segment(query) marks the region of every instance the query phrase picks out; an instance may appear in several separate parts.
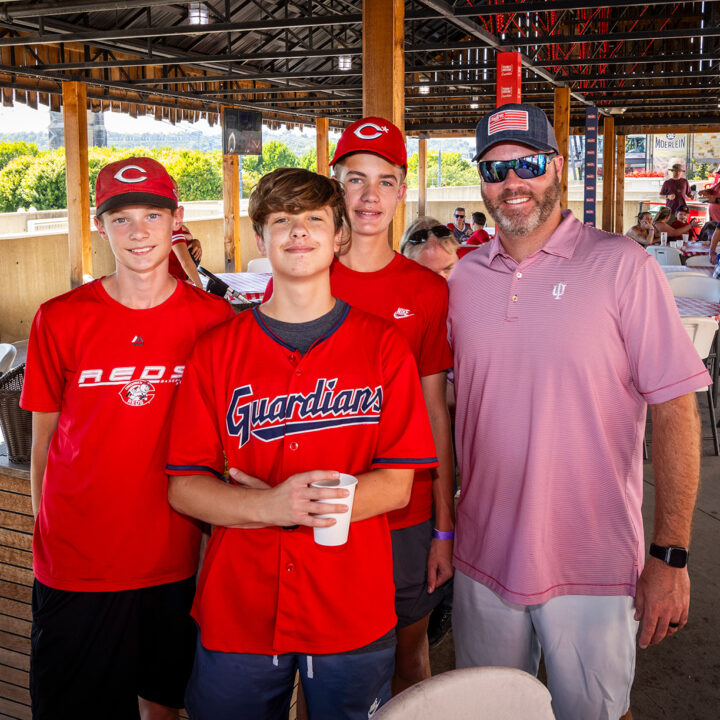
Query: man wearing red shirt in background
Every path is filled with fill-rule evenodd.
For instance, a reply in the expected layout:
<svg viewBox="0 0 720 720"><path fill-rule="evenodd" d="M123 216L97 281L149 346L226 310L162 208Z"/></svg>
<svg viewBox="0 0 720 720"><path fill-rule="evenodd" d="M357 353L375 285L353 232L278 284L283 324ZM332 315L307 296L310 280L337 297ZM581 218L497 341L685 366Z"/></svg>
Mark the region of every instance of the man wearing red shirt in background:
<svg viewBox="0 0 720 720"><path fill-rule="evenodd" d="M472 227L474 231L467 241L467 245L480 245L490 241L490 236L484 229L486 222L486 217L484 213L480 212L473 212L472 217Z"/></svg>
<svg viewBox="0 0 720 720"><path fill-rule="evenodd" d="M447 227L452 230L455 238L459 243L465 243L472 233L472 228L470 224L466 222L466 217L465 208L461 207L457 207L454 212L454 221L447 224Z"/></svg>

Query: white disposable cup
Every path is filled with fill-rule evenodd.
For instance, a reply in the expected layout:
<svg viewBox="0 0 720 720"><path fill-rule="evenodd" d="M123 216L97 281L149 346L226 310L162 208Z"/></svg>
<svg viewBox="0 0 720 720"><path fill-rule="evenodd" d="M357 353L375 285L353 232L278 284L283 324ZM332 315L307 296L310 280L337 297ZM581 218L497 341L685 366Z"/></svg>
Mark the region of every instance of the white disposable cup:
<svg viewBox="0 0 720 720"><path fill-rule="evenodd" d="M661 241L661 246L667 246L667 240L668 236L666 232L662 232L660 237Z"/></svg>
<svg viewBox="0 0 720 720"><path fill-rule="evenodd" d="M670 247L677 248L678 244L677 241L670 241Z"/></svg>
<svg viewBox="0 0 720 720"><path fill-rule="evenodd" d="M338 480L328 480L311 483L311 487L318 488L343 488L349 491L348 497L326 499L315 501L330 504L346 504L348 508L347 512L316 515L321 518L334 518L337 522L329 527L313 527L315 543L326 546L337 546L345 544L348 538L355 490L357 483L357 478L348 474L341 474Z"/></svg>
<svg viewBox="0 0 720 720"><path fill-rule="evenodd" d="M688 242L689 238L689 234L682 234L682 240L683 244Z"/></svg>

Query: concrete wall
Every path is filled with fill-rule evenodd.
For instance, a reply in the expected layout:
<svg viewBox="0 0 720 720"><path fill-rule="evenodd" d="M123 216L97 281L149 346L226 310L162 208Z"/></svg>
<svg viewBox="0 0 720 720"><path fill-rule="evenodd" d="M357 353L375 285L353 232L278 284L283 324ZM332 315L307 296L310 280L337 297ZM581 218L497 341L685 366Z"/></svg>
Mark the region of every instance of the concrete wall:
<svg viewBox="0 0 720 720"><path fill-rule="evenodd" d="M426 199L426 214L446 223L452 221L454 209L459 206L465 207L468 220L472 212L478 211L486 213L490 227L494 224L482 201L480 186L428 188ZM659 190L662 179L626 178L625 185L623 232L635 223L641 200L659 200ZM569 186L568 199L568 207L582 222L583 214L583 185L578 182L571 182ZM406 206L406 222L412 222L417 216L417 189L408 190ZM598 187L596 209L599 226L602 218L602 187L600 182Z"/></svg>
<svg viewBox="0 0 720 720"><path fill-rule="evenodd" d="M50 298L70 290L67 233L41 233L33 234L19 233L0 236L0 337L0 342L12 342L28 338L33 317L40 304ZM201 240L203 247L202 265L212 272L224 272L224 221L222 217L192 219L186 223L195 236ZM114 271L115 260L108 244L94 230L91 235L93 272L93 277L101 277ZM244 271L250 259L259 256L249 218L241 216L241 264Z"/></svg>

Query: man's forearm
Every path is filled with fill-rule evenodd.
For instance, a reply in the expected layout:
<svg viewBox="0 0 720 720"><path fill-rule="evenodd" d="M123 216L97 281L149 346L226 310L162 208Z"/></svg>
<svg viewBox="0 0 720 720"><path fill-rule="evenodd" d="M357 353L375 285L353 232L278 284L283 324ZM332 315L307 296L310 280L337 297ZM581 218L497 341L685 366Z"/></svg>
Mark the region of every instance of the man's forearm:
<svg viewBox="0 0 720 720"><path fill-rule="evenodd" d="M658 545L677 545L683 547L689 547L692 519L699 481L700 461L701 429L695 392L651 407L653 434L653 466L655 482L655 516L653 540Z"/></svg>

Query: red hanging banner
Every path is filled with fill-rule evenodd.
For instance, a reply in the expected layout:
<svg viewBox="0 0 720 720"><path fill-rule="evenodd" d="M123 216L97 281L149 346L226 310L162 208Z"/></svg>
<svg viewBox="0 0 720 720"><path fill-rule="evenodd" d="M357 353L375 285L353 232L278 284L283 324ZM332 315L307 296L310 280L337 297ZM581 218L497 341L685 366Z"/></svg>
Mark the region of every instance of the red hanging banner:
<svg viewBox="0 0 720 720"><path fill-rule="evenodd" d="M496 105L499 106L509 103L521 103L521 72L522 66L520 53L506 52L498 52L496 59L497 64L496 87Z"/></svg>

